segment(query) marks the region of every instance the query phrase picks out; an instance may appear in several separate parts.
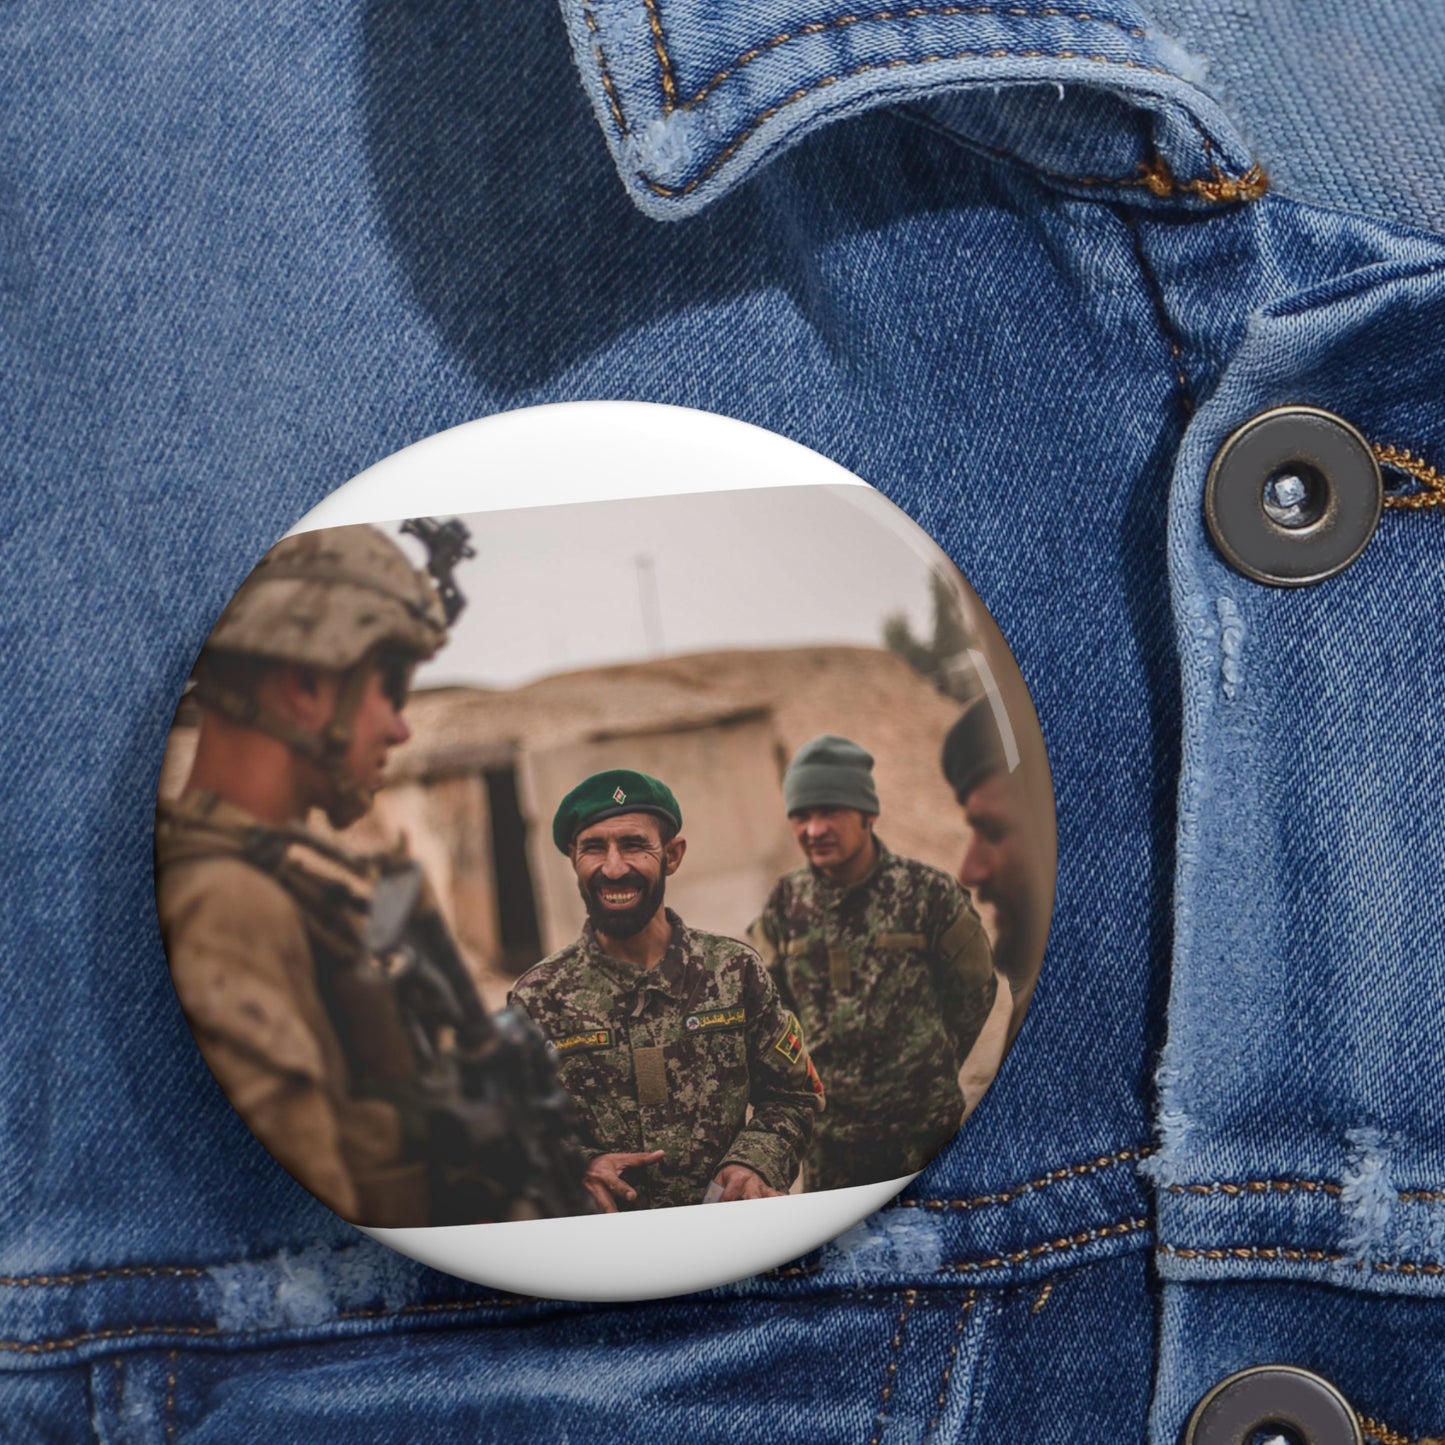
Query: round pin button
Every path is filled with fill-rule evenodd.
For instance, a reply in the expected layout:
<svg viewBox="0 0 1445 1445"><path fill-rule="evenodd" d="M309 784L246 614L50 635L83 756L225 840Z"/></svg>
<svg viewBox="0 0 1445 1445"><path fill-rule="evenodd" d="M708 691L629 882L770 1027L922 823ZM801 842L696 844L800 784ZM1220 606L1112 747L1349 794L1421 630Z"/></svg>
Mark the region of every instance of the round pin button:
<svg viewBox="0 0 1445 1445"><path fill-rule="evenodd" d="M1315 1373L1291 1366L1273 1365L1248 1368L1224 1379L1201 1399L1187 1422L1182 1445L1249 1445L1271 1433L1294 1445L1363 1445L1363 1436L1356 1415L1339 1391Z"/></svg>
<svg viewBox="0 0 1445 1445"><path fill-rule="evenodd" d="M945 553L884 497L817 454L745 424L674 408L600 402L517 411L439 435L391 458L341 488L264 555L204 639L168 740L156 834L158 915L181 1010L222 1090L262 1144L320 1201L376 1238L438 1268L508 1290L565 1298L626 1299L695 1291L781 1264L829 1240L897 1193L953 1137L1000 1067L1035 987L1051 910L1056 845L1048 762L1023 680L994 622ZM655 467L657 454L691 458L687 469Z"/></svg>
<svg viewBox="0 0 1445 1445"><path fill-rule="evenodd" d="M1205 514L1213 540L1230 564L1253 580L1277 586L1299 586L1319 582L1342 571L1358 558L1377 527L1383 500L1381 473L1369 446L1357 430L1337 416L1313 407L1285 406L1261 413L1235 431L1218 451L1206 480Z"/></svg>

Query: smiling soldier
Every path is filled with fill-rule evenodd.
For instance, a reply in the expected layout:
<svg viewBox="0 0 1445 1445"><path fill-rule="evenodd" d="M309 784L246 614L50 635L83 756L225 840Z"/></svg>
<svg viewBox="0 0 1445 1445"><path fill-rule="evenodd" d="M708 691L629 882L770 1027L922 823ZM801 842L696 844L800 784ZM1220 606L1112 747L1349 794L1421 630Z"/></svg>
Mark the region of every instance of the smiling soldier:
<svg viewBox="0 0 1445 1445"><path fill-rule="evenodd" d="M686 849L678 803L666 785L638 771L609 770L586 778L563 799L553 820L553 842L571 861L588 915L581 939L535 966L517 982L511 997L548 1035L562 1080L583 1115L590 1160L583 1182L601 1212L767 1197L788 1191L824 1100L796 1018L786 1010L758 956L741 942L689 928L664 903L666 880L679 869Z"/></svg>
<svg viewBox="0 0 1445 1445"><path fill-rule="evenodd" d="M891 853L873 833L880 807L868 751L845 738L826 734L802 746L785 772L783 790L789 821L807 864L778 881L749 935L769 965L785 1004L800 1017L829 1092L829 1105L805 1162L804 1179L809 1190L858 1185L917 1173L960 1125L964 1109L958 1074L990 1011L997 987L988 941L966 892L943 871Z"/></svg>

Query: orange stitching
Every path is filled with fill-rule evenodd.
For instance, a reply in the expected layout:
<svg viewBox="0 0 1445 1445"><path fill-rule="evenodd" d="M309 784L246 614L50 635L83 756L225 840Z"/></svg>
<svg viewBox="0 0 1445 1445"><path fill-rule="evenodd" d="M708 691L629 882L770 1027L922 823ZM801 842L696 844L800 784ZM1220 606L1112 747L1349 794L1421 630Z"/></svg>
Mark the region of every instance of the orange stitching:
<svg viewBox="0 0 1445 1445"><path fill-rule="evenodd" d="M676 187L667 186L638 171L637 177L649 190L665 198L685 197L712 176L762 126L788 106L843 79L881 69L920 66L950 60L1011 57L1022 58L1078 59L1117 68L1126 68L1162 75L1172 75L1167 69L1130 60L1116 60L1095 56L1080 56L1076 51L979 51L967 50L948 55L929 55L916 60L905 59L865 63L840 74L826 76L794 92L761 112L739 132L703 171L691 181ZM1268 187L1268 177L1256 163L1240 177L1230 177L1216 169L1213 179L1178 183L1161 160L1152 173L1146 166L1144 178L1135 184L1147 184L1155 194L1167 196L1180 191L1189 191L1212 203L1257 199ZM1159 189L1164 173L1169 177L1165 189Z"/></svg>
<svg viewBox="0 0 1445 1445"><path fill-rule="evenodd" d="M1417 509L1435 508L1445 506L1445 475L1406 449L1384 444L1373 444L1371 450L1380 464L1403 472L1422 484L1423 490L1405 495L1385 495L1383 505L1388 508ZM1437 1196L1445 1199L1445 1192Z"/></svg>
<svg viewBox="0 0 1445 1445"><path fill-rule="evenodd" d="M1347 1256L1338 1252L1277 1246L1244 1246L1197 1248L1160 1244L1155 1247L1159 1253L1187 1260L1201 1259L1215 1261L1231 1259L1250 1260L1280 1260L1337 1263L1346 1260Z"/></svg>
<svg viewBox="0 0 1445 1445"><path fill-rule="evenodd" d="M196 1277L206 1274L206 1270L198 1267L159 1265L155 1266L132 1266L105 1268L93 1271L56 1275L0 1276L0 1286L27 1288L41 1286L71 1285L109 1278L157 1276Z"/></svg>
<svg viewBox="0 0 1445 1445"><path fill-rule="evenodd" d="M665 42L656 0L645 0L649 23L653 38L654 50L659 60L664 97L663 112L668 115L676 106L676 92L672 61Z"/></svg>
<svg viewBox="0 0 1445 1445"><path fill-rule="evenodd" d="M1341 1263L1350 1261L1350 1257L1344 1253L1296 1247L1274 1246L1183 1247L1161 1244L1155 1246L1158 1253L1187 1260L1201 1259L1216 1262L1230 1259L1275 1261ZM1445 1265L1434 1261L1370 1261L1369 1268L1376 1273L1396 1273L1408 1276L1423 1275L1431 1277L1445 1275ZM1354 1261L1354 1269L1365 1268L1364 1262Z"/></svg>
<svg viewBox="0 0 1445 1445"><path fill-rule="evenodd" d="M1039 1295L1031 1308L1030 1314L1037 1315L1046 1307L1055 1287L1055 1282L1051 1277L1045 1283Z"/></svg>
<svg viewBox="0 0 1445 1445"><path fill-rule="evenodd" d="M925 1439L932 1436L946 1405L948 1389L956 1362L963 1329L976 1302L977 1290L971 1289L966 1295L956 1323L954 1333L940 1381L936 1401L936 1409L925 1431Z"/></svg>
<svg viewBox="0 0 1445 1445"><path fill-rule="evenodd" d="M1217 1182L1182 1185L1174 1184L1167 1186L1167 1192L1178 1194L1211 1195L1217 1193L1233 1198L1249 1193L1321 1192L1338 1197L1342 1192L1342 1186L1333 1182L1313 1179L1267 1179L1238 1182Z"/></svg>
<svg viewBox="0 0 1445 1445"><path fill-rule="evenodd" d="M84 1333L63 1339L30 1343L11 1341L0 1341L0 1351L24 1354L40 1354L73 1347L98 1340L118 1339L155 1334L170 1336L219 1336L222 1332L217 1326L177 1326L151 1325L102 1330Z"/></svg>
<svg viewBox="0 0 1445 1445"><path fill-rule="evenodd" d="M941 1266L942 1270L955 1273L966 1273L1020 1263L1052 1253L1076 1249L1100 1240L1126 1235L1150 1228L1150 1220L1143 1218L1136 1218L1118 1224L1099 1227L1079 1234L1039 1244L1018 1252L989 1259L957 1262Z"/></svg>
<svg viewBox="0 0 1445 1445"><path fill-rule="evenodd" d="M904 1199L897 1202L897 1208L921 1208L933 1211L963 1211L983 1206L1006 1205L1024 1195L1070 1178L1091 1174L1121 1163L1145 1159L1157 1151L1151 1148L1139 1149L1126 1149L1088 1161L1056 1169L1038 1178L1013 1188L964 1200L931 1199L927 1200Z"/></svg>
<svg viewBox="0 0 1445 1445"><path fill-rule="evenodd" d="M1342 1185L1330 1181L1313 1179L1267 1179L1233 1182L1217 1182L1167 1185L1165 1191L1175 1194L1210 1195L1221 1194L1229 1198L1238 1198L1248 1194L1300 1192L1312 1193L1317 1192L1336 1197L1342 1194ZM1418 1188L1398 1191L1397 1200L1406 1203L1428 1203L1445 1201L1445 1189Z"/></svg>
<svg viewBox="0 0 1445 1445"><path fill-rule="evenodd" d="M170 1367L167 1382L167 1390L164 1402L165 1437L168 1441L174 1438L176 1429L174 1417L175 1395L177 1376L176 1370L177 1352L173 1349L167 1354Z"/></svg>
<svg viewBox="0 0 1445 1445"><path fill-rule="evenodd" d="M1141 39L1147 34L1143 29L1125 26L1121 22L1084 13L1070 13L1054 8L1031 12L1021 8L984 5L973 6L950 4L936 7L914 6L899 10L885 10L863 15L847 15L828 21L815 22L774 36L740 55L732 64L719 71L678 108L685 109L696 107L723 82L762 56L794 40L861 23L885 23L918 18L941 19L964 15L984 15L1022 17L1054 17L1109 26L1132 38ZM1026 55L1038 55L1044 52L1021 52ZM1009 52L989 52L993 54L1005 54Z"/></svg>
<svg viewBox="0 0 1445 1445"><path fill-rule="evenodd" d="M898 1367L898 1357L906 1321L917 1299L917 1290L911 1288L905 1291L890 1347L890 1359L888 1364L876 1419L877 1423L870 1445L879 1445L886 1420L886 1410L894 1388Z"/></svg>
<svg viewBox="0 0 1445 1445"><path fill-rule="evenodd" d="M1239 177L1228 176L1212 158L1209 163L1211 174L1209 179L1197 178L1182 183L1176 178L1164 157L1156 154L1149 164L1141 167L1141 182L1156 197L1167 198L1183 193L1191 193L1212 204L1254 201L1268 191L1269 181L1266 171L1257 163L1253 164ZM1204 137L1206 154L1212 154L1212 148Z"/></svg>
<svg viewBox="0 0 1445 1445"><path fill-rule="evenodd" d="M1380 1445L1443 1445L1438 1436L1423 1437L1415 1441L1380 1422L1357 1412L1357 1418L1364 1433L1378 1441Z"/></svg>
<svg viewBox="0 0 1445 1445"><path fill-rule="evenodd" d="M620 132L625 136L627 129L616 90L600 43L598 26L590 5L585 3L582 12L593 42L593 50L599 66L600 77L607 96L613 118Z"/></svg>

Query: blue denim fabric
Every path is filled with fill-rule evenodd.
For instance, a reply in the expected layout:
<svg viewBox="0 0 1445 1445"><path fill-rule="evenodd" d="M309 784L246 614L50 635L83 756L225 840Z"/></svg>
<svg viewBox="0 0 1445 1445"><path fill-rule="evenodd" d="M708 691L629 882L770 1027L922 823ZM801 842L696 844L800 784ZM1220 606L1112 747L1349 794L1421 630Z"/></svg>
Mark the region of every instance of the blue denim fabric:
<svg viewBox="0 0 1445 1445"><path fill-rule="evenodd" d="M5 493L0 635L8 665L0 1095L0 1439L495 1439L1174 1440L1193 1401L1229 1369L1278 1357L1331 1376L1364 1415L1406 1439L1445 1428L1440 993L1439 517L1393 510L1350 572L1289 594L1249 584L1219 561L1200 521L1202 478L1222 437L1263 407L1290 400L1336 409L1374 441L1445 467L1439 372L1445 244L1431 233L1265 194L1234 120L1200 87L1200 67L1129 4L1090 14L970 5L849 23L842 4L701 6L681 0L549 10L441 0L252 9L96 0L63 8L16 0L0 16L0 362ZM154 922L149 827L169 713L202 637L257 555L334 485L408 442L476 416L531 403L603 396L698 406L774 428L877 484L947 547L1003 626L1031 688L1050 749L1061 826L1058 905L1043 977L1013 1055L965 1131L898 1205L793 1268L687 1301L607 1308L503 1300L392 1256L325 1213L249 1137L201 1064L173 1000Z"/></svg>

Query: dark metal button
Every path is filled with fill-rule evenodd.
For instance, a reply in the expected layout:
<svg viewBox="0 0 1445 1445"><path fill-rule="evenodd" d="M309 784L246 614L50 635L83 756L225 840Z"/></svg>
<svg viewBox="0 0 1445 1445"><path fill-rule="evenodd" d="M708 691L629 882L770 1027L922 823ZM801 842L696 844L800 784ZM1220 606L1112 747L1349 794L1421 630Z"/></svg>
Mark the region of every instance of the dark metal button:
<svg viewBox="0 0 1445 1445"><path fill-rule="evenodd" d="M1261 413L1231 434L1214 459L1205 488L1205 513L1214 542L1233 567L1254 580L1278 586L1299 586L1321 581L1347 568L1361 553L1377 527L1383 498L1380 470L1365 438L1345 421L1326 411L1306 406L1286 406Z"/></svg>
<svg viewBox="0 0 1445 1445"><path fill-rule="evenodd" d="M1326 1381L1311 1372L1291 1366L1271 1365L1250 1368L1225 1378L1200 1400L1186 1425L1182 1445L1246 1445L1271 1433L1294 1445L1363 1445L1362 1430L1354 1413L1342 1395Z"/></svg>

